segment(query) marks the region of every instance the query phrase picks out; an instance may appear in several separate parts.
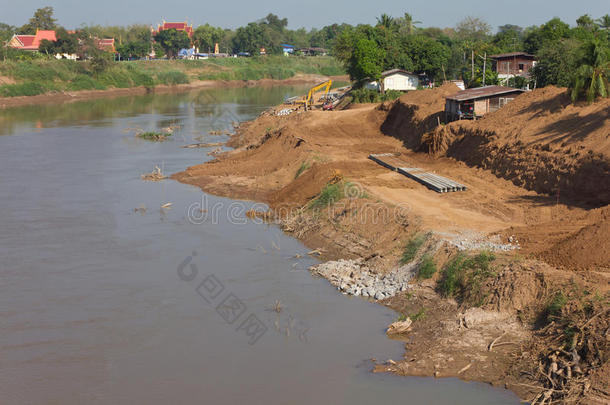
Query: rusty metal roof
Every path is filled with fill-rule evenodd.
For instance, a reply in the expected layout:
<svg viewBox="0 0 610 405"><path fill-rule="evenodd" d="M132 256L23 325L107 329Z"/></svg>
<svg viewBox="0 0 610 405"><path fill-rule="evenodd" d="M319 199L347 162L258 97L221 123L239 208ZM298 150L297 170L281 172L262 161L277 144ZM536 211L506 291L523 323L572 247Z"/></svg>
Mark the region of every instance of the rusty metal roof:
<svg viewBox="0 0 610 405"><path fill-rule="evenodd" d="M463 101L476 99L489 97L508 93L519 92L524 92L524 90L508 87L492 85L488 86L468 89L458 92L453 95L446 97L446 99L458 101Z"/></svg>
<svg viewBox="0 0 610 405"><path fill-rule="evenodd" d="M513 52L509 53L499 54L488 56L492 59L500 59L513 57L520 56L535 59L535 56L524 52Z"/></svg>

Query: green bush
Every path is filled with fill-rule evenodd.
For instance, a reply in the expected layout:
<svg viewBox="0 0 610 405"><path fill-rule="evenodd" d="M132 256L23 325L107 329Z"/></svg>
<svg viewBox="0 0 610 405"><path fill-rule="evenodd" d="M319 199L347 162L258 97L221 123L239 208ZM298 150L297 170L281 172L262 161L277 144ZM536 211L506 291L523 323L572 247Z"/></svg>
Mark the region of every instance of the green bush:
<svg viewBox="0 0 610 405"><path fill-rule="evenodd" d="M324 187L316 198L310 202L309 207L311 209L319 208L323 208L331 205L338 201L344 197L343 190L343 184L340 182L332 184L328 183Z"/></svg>
<svg viewBox="0 0 610 405"><path fill-rule="evenodd" d="M557 291L551 298L546 305L543 311L542 316L544 323L549 323L554 320L558 318L561 314L562 310L566 304L568 300L566 296L560 291Z"/></svg>
<svg viewBox="0 0 610 405"><path fill-rule="evenodd" d="M378 91L373 89L360 88L351 91L354 103L377 103L386 101L390 100L394 100L401 96L403 92L395 90L389 90L382 94Z"/></svg>
<svg viewBox="0 0 610 405"><path fill-rule="evenodd" d="M294 179L296 179L311 166L309 162L305 161L303 161L296 173Z"/></svg>
<svg viewBox="0 0 610 405"><path fill-rule="evenodd" d="M0 95L4 97L31 96L43 94L50 90L50 86L48 86L38 82L26 82L24 83L13 84L0 86Z"/></svg>
<svg viewBox="0 0 610 405"><path fill-rule="evenodd" d="M399 262L402 265L406 264L412 261L415 257L417 253L426 240L426 235L418 235L410 240L405 247Z"/></svg>
<svg viewBox="0 0 610 405"><path fill-rule="evenodd" d="M421 280L422 279L428 279L432 277L436 272L437 268L435 263L430 255L424 255L420 264L418 271L417 278Z"/></svg>
<svg viewBox="0 0 610 405"><path fill-rule="evenodd" d="M488 252L482 252L475 256L469 257L461 253L447 264L443 270L443 274L438 284L438 288L441 294L445 297L454 297L462 301L469 301L476 305L481 305L482 301L485 297L481 289L483 281L494 275L491 266L491 262L495 260L495 256Z"/></svg>
<svg viewBox="0 0 610 405"><path fill-rule="evenodd" d="M66 89L70 91L87 90L102 90L107 88L89 76L84 75L80 75L67 84Z"/></svg>

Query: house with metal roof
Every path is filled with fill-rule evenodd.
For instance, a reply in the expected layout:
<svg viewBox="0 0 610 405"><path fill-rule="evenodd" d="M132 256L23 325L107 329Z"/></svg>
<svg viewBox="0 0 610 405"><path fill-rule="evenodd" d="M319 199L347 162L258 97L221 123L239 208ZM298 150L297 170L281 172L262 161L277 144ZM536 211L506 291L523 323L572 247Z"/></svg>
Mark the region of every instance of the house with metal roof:
<svg viewBox="0 0 610 405"><path fill-rule="evenodd" d="M393 90L403 91L416 90L419 85L419 77L417 74L401 69L391 69L381 73L381 83L382 81L384 91ZM376 81L371 81L365 84L365 88L381 91L380 84Z"/></svg>
<svg viewBox="0 0 610 405"><path fill-rule="evenodd" d="M534 55L531 55L524 52L512 52L503 54L491 55L490 57L494 62L494 69L498 74L498 78L501 80L506 80L516 76L529 77L530 71L536 64L536 60Z"/></svg>
<svg viewBox="0 0 610 405"><path fill-rule="evenodd" d="M511 101L525 90L515 88L491 85L482 87L467 89L446 97L445 114L446 120L450 121L462 119L478 119L486 114L497 110Z"/></svg>

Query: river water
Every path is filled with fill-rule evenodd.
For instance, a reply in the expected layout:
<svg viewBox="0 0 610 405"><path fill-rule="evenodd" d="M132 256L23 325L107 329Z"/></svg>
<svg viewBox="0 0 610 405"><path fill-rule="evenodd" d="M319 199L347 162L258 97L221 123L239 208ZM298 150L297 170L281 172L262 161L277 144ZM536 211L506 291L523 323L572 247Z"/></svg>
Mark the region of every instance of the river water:
<svg viewBox="0 0 610 405"><path fill-rule="evenodd" d="M139 177L157 165L168 175L206 160L209 149L185 149L180 147L196 141L217 142L227 137L208 135L208 131L230 129L232 122L252 119L268 106L305 90L297 87L218 89L184 93L104 99L67 104L32 106L0 111L0 195L3 203L0 218L0 404L236 404L359 404L384 403L431 404L519 404L513 393L478 383L465 383L455 379L407 378L371 373L371 357L382 361L402 358L403 344L385 338L384 329L397 316L392 311L362 299L343 296L325 280L312 277L306 269L316 261L307 256L305 247L273 226L243 220L245 210L253 204L205 195L199 189L172 181L146 182ZM172 125L180 127L169 142L153 143L133 137L135 129L154 130ZM279 300L281 312L272 309Z"/></svg>

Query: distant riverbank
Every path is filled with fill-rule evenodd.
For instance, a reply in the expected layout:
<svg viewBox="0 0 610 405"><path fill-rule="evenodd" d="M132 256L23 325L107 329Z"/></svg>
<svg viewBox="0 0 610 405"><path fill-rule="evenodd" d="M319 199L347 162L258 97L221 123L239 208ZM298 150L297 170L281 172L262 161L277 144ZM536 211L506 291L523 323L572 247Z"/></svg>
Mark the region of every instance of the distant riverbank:
<svg viewBox="0 0 610 405"><path fill-rule="evenodd" d="M152 88L142 86L127 88L113 88L102 90L85 90L58 92L29 96L5 97L0 97L0 109L14 107L39 104L72 102L105 97L116 97L134 95L140 95L150 93L168 93L185 91L203 88L225 88L263 86L275 86L288 85L311 84L320 82L329 78L328 76L298 74L292 78L280 80L276 79L244 80L235 80L231 81L223 80L197 80L189 83L173 85L159 85ZM349 76L334 76L330 77L333 81L349 81Z"/></svg>
<svg viewBox="0 0 610 405"><path fill-rule="evenodd" d="M0 63L0 108L49 102L77 100L100 97L173 91L210 87L237 87L258 85L296 84L317 82L333 76L343 81L347 79L340 64L333 57L296 57L268 56L252 58L230 58L203 60L171 60L120 62L112 63L104 71L95 73L91 65L87 62L60 60L11 61Z"/></svg>

